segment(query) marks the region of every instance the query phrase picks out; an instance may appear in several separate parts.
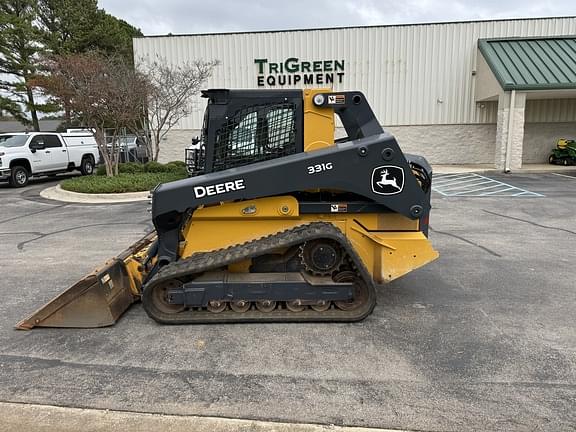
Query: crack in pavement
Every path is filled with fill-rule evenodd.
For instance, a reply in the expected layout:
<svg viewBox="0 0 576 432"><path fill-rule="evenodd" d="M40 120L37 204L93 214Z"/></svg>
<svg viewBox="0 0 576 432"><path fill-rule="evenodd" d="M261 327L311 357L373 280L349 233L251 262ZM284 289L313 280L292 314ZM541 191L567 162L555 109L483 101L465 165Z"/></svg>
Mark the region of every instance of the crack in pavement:
<svg viewBox="0 0 576 432"><path fill-rule="evenodd" d="M542 228L560 231L566 232L570 234L576 235L576 232L567 229L539 224L535 222L520 218L501 214L487 210L483 209L484 212L490 214L497 216L522 222L535 226Z"/></svg>
<svg viewBox="0 0 576 432"><path fill-rule="evenodd" d="M32 235L41 236L45 234L41 232L33 232L23 231L21 232L0 232L0 235Z"/></svg>
<svg viewBox="0 0 576 432"><path fill-rule="evenodd" d="M46 212L56 209L64 207L69 205L69 203L58 205L53 205L49 208L26 214L13 217L0 221L0 225L1 224L14 220Z"/></svg>
<svg viewBox="0 0 576 432"><path fill-rule="evenodd" d="M23 250L25 245L44 238L54 235L79 229L94 227L102 226L123 225L148 225L148 221L142 221L140 222L128 222L108 223L92 224L83 226L75 227L68 228L48 233L33 233L38 236L32 239L21 242L17 244L17 250ZM22 232L18 233L16 232L14 233L0 233L1 234L33 234L30 232Z"/></svg>
<svg viewBox="0 0 576 432"><path fill-rule="evenodd" d="M237 373L220 370L191 369L187 367L177 368L164 368L144 365L78 361L5 352L0 354L0 363L9 367L16 364L23 367L27 366L35 370L53 368L69 368L73 370L98 369L110 374L113 370L122 370L139 374L170 375L193 379L199 378L204 379L209 375L212 379L226 381L237 380L241 382L253 378L258 378L266 380L279 379L288 381L301 380L311 380L318 381L319 385L336 386L341 383L359 383L363 385L365 391L370 392L369 385L380 382L397 384L408 383L419 383L426 384L428 381L419 378L409 379L400 378L377 381L356 377L345 378L341 377L312 378L298 375L265 372L259 373ZM519 380L492 380L464 381L456 379L445 379L437 384L444 385L460 385L465 384L472 387L485 385L492 386L514 386L530 388L545 388L576 389L576 382L539 381ZM0 402L4 400L0 396Z"/></svg>
<svg viewBox="0 0 576 432"><path fill-rule="evenodd" d="M500 258L503 256L499 254L486 247L465 238L451 233L436 230L431 227L433 226L429 226L430 231L440 234L455 238L469 244L479 248L492 255Z"/></svg>

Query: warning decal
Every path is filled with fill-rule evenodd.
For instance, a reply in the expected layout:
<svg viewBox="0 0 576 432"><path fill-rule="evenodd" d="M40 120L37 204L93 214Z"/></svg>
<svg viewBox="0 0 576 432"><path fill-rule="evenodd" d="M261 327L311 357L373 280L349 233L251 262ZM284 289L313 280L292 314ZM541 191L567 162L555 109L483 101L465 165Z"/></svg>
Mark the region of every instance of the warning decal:
<svg viewBox="0 0 576 432"><path fill-rule="evenodd" d="M331 94L333 95L328 95L328 104L331 105L341 104L345 104L345 95L343 94Z"/></svg>
<svg viewBox="0 0 576 432"><path fill-rule="evenodd" d="M345 203L342 203L338 204L330 204L331 212L334 213L346 213L347 211L347 204Z"/></svg>

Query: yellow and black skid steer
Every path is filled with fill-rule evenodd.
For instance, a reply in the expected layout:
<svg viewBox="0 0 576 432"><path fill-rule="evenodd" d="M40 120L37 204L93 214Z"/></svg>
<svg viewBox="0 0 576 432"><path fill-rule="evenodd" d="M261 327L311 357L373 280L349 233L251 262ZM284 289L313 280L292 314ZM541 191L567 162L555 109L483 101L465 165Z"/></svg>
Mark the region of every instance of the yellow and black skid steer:
<svg viewBox="0 0 576 432"><path fill-rule="evenodd" d="M201 92L208 101L199 146L188 154L190 178L157 186L152 193L152 218L156 230L17 324L17 328L50 327L98 327L112 325L132 303L141 300L146 313L158 322L167 324L257 322L358 321L370 314L376 303L376 285L394 280L438 257L428 239L432 170L423 157L403 154L394 137L383 130L363 94L357 91L335 92L328 89L237 90L215 89ZM346 137L334 140L336 115L345 129Z"/></svg>

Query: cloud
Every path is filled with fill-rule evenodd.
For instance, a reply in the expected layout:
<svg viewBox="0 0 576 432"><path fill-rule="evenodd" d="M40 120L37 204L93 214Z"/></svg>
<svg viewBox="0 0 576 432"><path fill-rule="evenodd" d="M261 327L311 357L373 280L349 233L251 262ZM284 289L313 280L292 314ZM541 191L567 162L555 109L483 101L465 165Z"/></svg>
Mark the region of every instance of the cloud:
<svg viewBox="0 0 576 432"><path fill-rule="evenodd" d="M176 34L218 32L271 30L368 25L453 21L529 17L576 15L576 4L573 0L545 1L527 3L523 0L486 0L479 2L472 0L448 0L444 1L424 0L256 0L249 1L223 0L215 2L192 0L100 0L99 4L110 13L138 27L147 35L172 33Z"/></svg>

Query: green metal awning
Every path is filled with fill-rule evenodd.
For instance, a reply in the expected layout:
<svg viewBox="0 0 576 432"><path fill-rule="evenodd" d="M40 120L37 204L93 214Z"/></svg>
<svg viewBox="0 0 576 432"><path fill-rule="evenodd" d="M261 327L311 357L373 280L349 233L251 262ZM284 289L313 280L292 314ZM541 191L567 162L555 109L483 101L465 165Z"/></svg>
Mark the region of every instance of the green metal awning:
<svg viewBox="0 0 576 432"><path fill-rule="evenodd" d="M479 48L494 75L504 90L541 90L576 89L576 36L566 36L568 37L479 39L478 44Z"/></svg>

